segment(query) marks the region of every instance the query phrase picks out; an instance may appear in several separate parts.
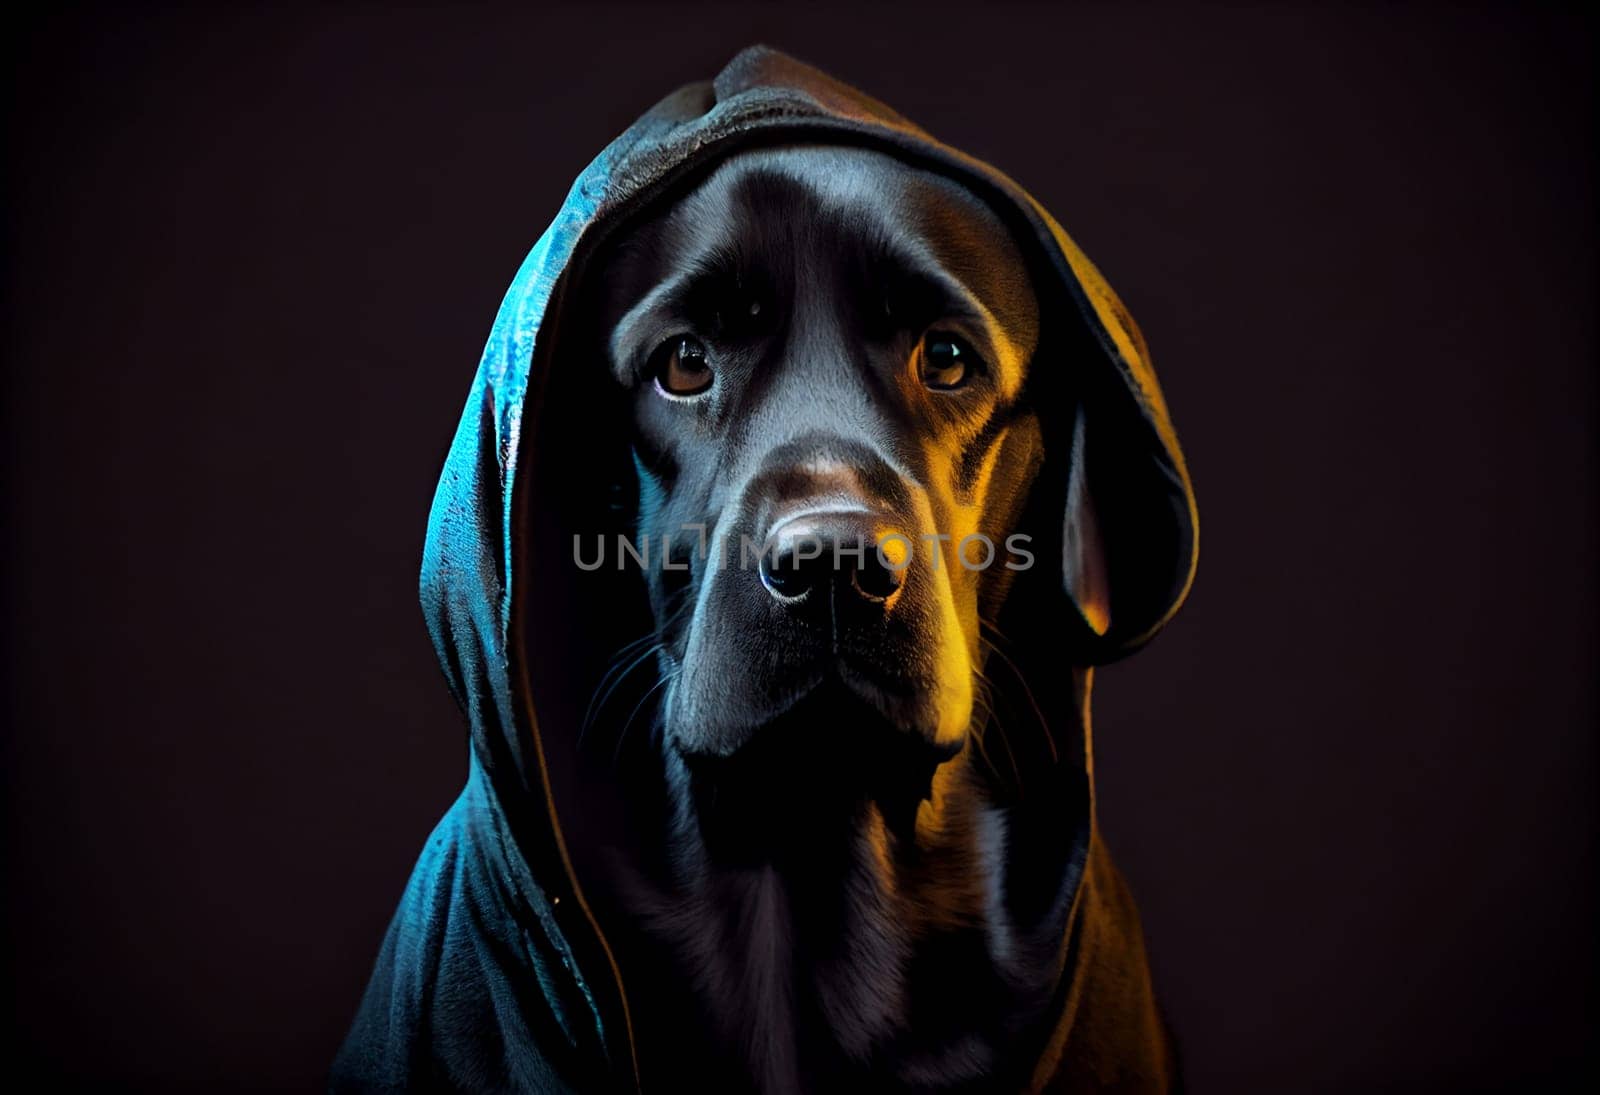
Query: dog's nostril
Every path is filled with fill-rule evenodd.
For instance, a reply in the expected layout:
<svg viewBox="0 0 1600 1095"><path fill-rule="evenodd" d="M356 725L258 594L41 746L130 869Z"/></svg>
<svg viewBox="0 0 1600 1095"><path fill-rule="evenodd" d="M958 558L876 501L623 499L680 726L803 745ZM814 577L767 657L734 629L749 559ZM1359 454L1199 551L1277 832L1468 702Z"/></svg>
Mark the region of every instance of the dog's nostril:
<svg viewBox="0 0 1600 1095"><path fill-rule="evenodd" d="M762 583L771 594L780 600L793 601L805 597L818 582L817 568L814 560L807 560L795 546L766 552L760 557L759 572Z"/></svg>
<svg viewBox="0 0 1600 1095"><path fill-rule="evenodd" d="M877 551L868 548L859 564L850 570L850 584L859 597L872 602L887 602L903 585L904 567L897 569L887 565Z"/></svg>

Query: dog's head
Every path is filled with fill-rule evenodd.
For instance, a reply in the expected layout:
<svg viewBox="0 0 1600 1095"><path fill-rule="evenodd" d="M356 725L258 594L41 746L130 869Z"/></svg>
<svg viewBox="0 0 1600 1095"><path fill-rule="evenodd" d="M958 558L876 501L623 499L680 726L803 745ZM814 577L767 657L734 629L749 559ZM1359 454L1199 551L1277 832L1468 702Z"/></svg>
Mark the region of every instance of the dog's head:
<svg viewBox="0 0 1600 1095"><path fill-rule="evenodd" d="M631 393L641 541L658 553L646 571L669 684L663 706L666 743L689 758L729 758L782 736L785 764L820 753L845 770L885 751L913 769L960 753L972 721L981 618L1034 556L1015 524L1040 458L1040 426L1029 399L1029 372L1040 337L1039 307L1022 254L1000 218L965 188L873 150L804 146L747 152L728 159L682 199L629 233L607 262L609 357L614 375Z"/></svg>

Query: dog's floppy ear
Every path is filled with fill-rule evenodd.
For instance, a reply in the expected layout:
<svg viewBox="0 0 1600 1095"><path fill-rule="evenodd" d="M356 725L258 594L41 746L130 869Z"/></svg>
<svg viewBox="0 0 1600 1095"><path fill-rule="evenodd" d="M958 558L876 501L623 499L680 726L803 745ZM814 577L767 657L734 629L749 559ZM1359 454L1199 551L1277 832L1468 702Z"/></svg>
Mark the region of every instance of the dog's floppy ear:
<svg viewBox="0 0 1600 1095"><path fill-rule="evenodd" d="M1096 636L1104 637L1109 629L1111 605L1105 550L1087 477L1085 451L1086 415L1081 405L1074 417L1069 476L1063 532L1063 570L1066 589L1087 626Z"/></svg>
<svg viewBox="0 0 1600 1095"><path fill-rule="evenodd" d="M1067 456L1064 510L1060 521L1063 588L1083 623L1078 631L1085 664L1112 662L1144 645L1171 618L1187 594L1196 562L1197 536L1194 500L1182 456L1140 332L1102 281L1089 289L1091 307L1079 313L1089 322L1066 337L1072 392L1057 395L1064 416L1053 425L1061 437L1052 446Z"/></svg>

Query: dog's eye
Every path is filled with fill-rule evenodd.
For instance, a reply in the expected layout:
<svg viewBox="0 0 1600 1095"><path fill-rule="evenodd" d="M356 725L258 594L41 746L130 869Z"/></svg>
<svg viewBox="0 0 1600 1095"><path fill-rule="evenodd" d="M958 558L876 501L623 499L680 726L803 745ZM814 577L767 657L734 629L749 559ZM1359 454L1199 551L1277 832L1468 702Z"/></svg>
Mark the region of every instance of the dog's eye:
<svg viewBox="0 0 1600 1095"><path fill-rule="evenodd" d="M921 348L921 378L927 388L940 391L952 390L963 386L983 365L974 352L962 340L947 334L934 332L925 336Z"/></svg>
<svg viewBox="0 0 1600 1095"><path fill-rule="evenodd" d="M681 336L670 340L657 350L651 363L650 371L658 391L667 396L680 398L700 394L711 386L713 375L707 360L705 347L698 341L688 336Z"/></svg>

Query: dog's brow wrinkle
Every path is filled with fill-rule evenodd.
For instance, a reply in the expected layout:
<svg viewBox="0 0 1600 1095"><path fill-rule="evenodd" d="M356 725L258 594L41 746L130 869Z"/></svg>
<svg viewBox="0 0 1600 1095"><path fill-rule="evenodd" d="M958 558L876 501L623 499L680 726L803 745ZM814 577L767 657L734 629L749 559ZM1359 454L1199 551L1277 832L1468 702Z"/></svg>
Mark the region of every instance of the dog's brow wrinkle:
<svg viewBox="0 0 1600 1095"><path fill-rule="evenodd" d="M873 245L881 249L875 259L874 284L887 285L887 318L892 328L920 334L923 328L949 322L976 334L984 357L990 361L1004 387L1009 391L1010 371L1004 368L1006 355L1014 351L1006 327L967 282L924 248L903 246L881 239Z"/></svg>
<svg viewBox="0 0 1600 1095"><path fill-rule="evenodd" d="M741 277L741 257L732 247L719 243L710 246L689 260L685 268L653 285L636 304L627 310L613 328L609 348L614 368L625 372L642 368L642 358L654 349L648 336L666 334L668 327L688 319L705 322L708 317L691 314L706 309L697 305L713 303L719 292L736 289Z"/></svg>
<svg viewBox="0 0 1600 1095"><path fill-rule="evenodd" d="M737 278L741 270L742 260L738 250L733 246L724 242L716 242L705 247L688 261L688 273L691 278L700 279Z"/></svg>
<svg viewBox="0 0 1600 1095"><path fill-rule="evenodd" d="M672 310L672 280L657 285L623 315L612 331L609 348L614 370L625 374L643 363L639 359L652 348L644 342L644 334ZM625 380L631 379L624 375L618 378Z"/></svg>
<svg viewBox="0 0 1600 1095"><path fill-rule="evenodd" d="M1012 402L1004 402L995 406L988 417L962 455L958 475L958 489L969 496L974 490L990 454L994 451L1004 436L1015 415L1016 405Z"/></svg>

